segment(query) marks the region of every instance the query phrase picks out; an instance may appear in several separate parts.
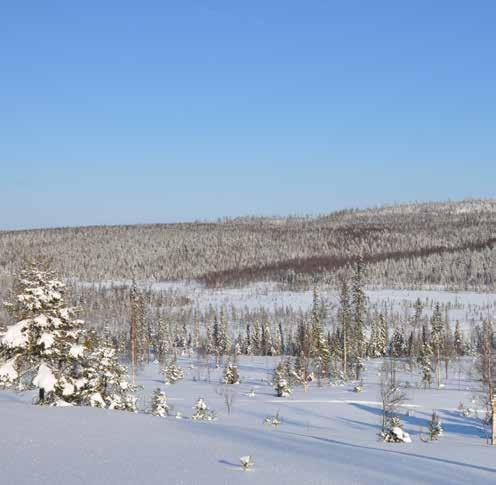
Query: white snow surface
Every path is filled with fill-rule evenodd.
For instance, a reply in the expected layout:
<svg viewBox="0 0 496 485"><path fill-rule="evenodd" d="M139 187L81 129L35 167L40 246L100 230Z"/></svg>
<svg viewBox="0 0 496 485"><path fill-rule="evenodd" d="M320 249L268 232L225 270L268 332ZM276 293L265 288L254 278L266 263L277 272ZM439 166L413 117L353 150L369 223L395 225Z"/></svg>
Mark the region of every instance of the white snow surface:
<svg viewBox="0 0 496 485"><path fill-rule="evenodd" d="M477 384L464 376L472 363L470 359L454 367L442 390L416 388L420 375L401 372L401 381L410 381L409 400L400 415L404 431L411 435L412 443L384 443L378 438L380 415L378 400L378 376L380 361L368 361L361 394L352 392L356 382L340 386L326 385L320 388L313 382L306 393L300 388L294 388L291 398L276 398L269 380L278 358L242 357L238 367L242 383L227 387L235 393L231 415L227 411L219 389L223 368L211 369L210 374L198 361L189 369L190 360L182 357L178 363L186 370L184 379L166 388L172 415L164 418L102 409L69 407L65 408L31 406L32 395L0 391L0 445L3 453L0 462L0 483L17 485L62 483L66 485L122 485L151 484L214 485L251 484L284 485L357 484L493 484L496 476L496 448L486 444L479 421L462 415L456 409L460 401L470 405ZM149 408L153 389L164 386L158 364L151 364L138 375L138 383L143 386L139 401L141 407ZM420 438L420 430L425 431L434 408L443 422L444 434L439 441L425 443ZM218 417L217 421L195 421L191 419L192 408L201 396ZM279 412L282 423L278 427L263 425L264 417ZM242 470L240 458L249 455L254 464L247 473ZM176 413L181 413L185 419L175 419Z"/></svg>

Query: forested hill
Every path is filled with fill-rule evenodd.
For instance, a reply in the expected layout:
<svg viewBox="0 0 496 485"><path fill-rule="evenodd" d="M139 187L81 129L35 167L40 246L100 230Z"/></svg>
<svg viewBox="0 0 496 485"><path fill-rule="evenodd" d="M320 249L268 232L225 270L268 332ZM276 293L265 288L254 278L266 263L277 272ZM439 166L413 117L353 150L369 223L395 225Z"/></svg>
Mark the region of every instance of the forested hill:
<svg viewBox="0 0 496 485"><path fill-rule="evenodd" d="M366 277L368 284L386 287L441 286L454 289L496 289L496 200L466 200L459 202L425 203L387 206L362 210L350 209L316 217L249 217L224 220L220 222L87 227L9 231L0 231L0 282L4 287L25 258L40 256L52 258L55 269L66 277L75 277L85 281L122 280L198 280L210 286L238 285L260 280L275 280L291 287L306 287L318 281L333 282L341 270L361 256L366 264Z"/></svg>

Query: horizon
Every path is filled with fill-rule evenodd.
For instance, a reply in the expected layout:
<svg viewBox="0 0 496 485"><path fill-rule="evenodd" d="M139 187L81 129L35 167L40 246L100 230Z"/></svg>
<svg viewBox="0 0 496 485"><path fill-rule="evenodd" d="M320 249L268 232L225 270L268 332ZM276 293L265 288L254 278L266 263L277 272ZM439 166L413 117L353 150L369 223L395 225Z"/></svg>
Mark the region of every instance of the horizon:
<svg viewBox="0 0 496 485"><path fill-rule="evenodd" d="M116 224L95 224L77 225L28 227L10 228L0 228L0 233L53 230L76 229L110 227L135 226L142 226L192 224L222 224L222 223L251 218L272 220L293 218L298 219L318 219L322 217L327 217L342 212L378 211L389 208L397 208L413 206L455 204L482 202L496 203L496 198L464 198L462 199L426 200L422 201L417 200L387 203L365 206L346 207L326 212L301 214L296 213L280 214L243 214L231 216L219 216L208 219L189 219L173 221L128 222Z"/></svg>
<svg viewBox="0 0 496 485"><path fill-rule="evenodd" d="M490 60L494 55L496 4L483 0L475 3L421 0L410 6L384 0L373 5L357 1L341 5L329 5L324 2L253 2L245 6L217 0L206 5L194 1L166 4L153 0L142 6L128 1L90 2L72 6L56 0L44 5L31 1L1 7L0 62L2 77L0 129L3 136L0 152L0 205L4 208L0 230L196 222L223 218L326 214L350 208L435 201L496 198L496 155L493 140L496 67Z"/></svg>

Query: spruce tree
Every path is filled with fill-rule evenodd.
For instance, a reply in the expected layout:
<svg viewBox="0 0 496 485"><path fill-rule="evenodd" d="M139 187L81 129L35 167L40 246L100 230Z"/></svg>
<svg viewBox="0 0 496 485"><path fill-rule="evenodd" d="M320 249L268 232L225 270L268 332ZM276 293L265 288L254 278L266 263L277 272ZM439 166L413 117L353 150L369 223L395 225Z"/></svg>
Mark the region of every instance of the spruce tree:
<svg viewBox="0 0 496 485"><path fill-rule="evenodd" d="M292 392L288 382L288 377L286 373L286 368L283 363L279 363L274 371L273 382L273 386L275 390L278 397L288 397Z"/></svg>
<svg viewBox="0 0 496 485"><path fill-rule="evenodd" d="M239 375L238 371L237 366L231 363L227 363L224 370L224 383L227 384L239 384Z"/></svg>
<svg viewBox="0 0 496 485"><path fill-rule="evenodd" d="M128 382L127 369L119 361L114 347L111 343L109 339L99 338L93 334L90 345L91 349L82 369L83 385L80 392L82 404L96 407L127 411L136 412L136 398L134 395L135 387Z"/></svg>
<svg viewBox="0 0 496 485"><path fill-rule="evenodd" d="M182 369L177 365L177 360L175 356L166 366L162 371L164 378L166 384L174 384L180 380L184 378L184 373Z"/></svg>
<svg viewBox="0 0 496 485"><path fill-rule="evenodd" d="M436 382L438 388L440 385L441 352L443 341L443 331L444 327L441 310L440 309L440 304L436 302L435 308L433 314L431 318L431 342L433 353L435 360Z"/></svg>
<svg viewBox="0 0 496 485"><path fill-rule="evenodd" d="M151 407L152 405L151 414L155 416L164 417L169 415L169 406L167 402L167 398L164 392L160 388L156 388L153 394Z"/></svg>
<svg viewBox="0 0 496 485"><path fill-rule="evenodd" d="M431 418L429 422L429 430L430 440L437 440L442 435L443 431L442 425L439 416L436 411L433 411Z"/></svg>
<svg viewBox="0 0 496 485"><path fill-rule="evenodd" d="M431 385L432 379L432 357L433 353L429 342L425 341L422 345L421 353L418 358L418 362L422 373L422 381L424 385L424 388Z"/></svg>
<svg viewBox="0 0 496 485"><path fill-rule="evenodd" d="M455 351L458 356L463 356L465 351L465 349L463 333L460 326L460 322L458 320L456 323L454 335L454 343Z"/></svg>
<svg viewBox="0 0 496 485"><path fill-rule="evenodd" d="M38 404L77 403L79 399L80 369L86 350L83 344L82 321L76 318L76 310L66 306L64 300L65 286L48 268L43 268L41 263L33 263L21 271L15 283L13 300L4 304L16 323L8 327L1 337L0 346L0 357L3 364L0 368L0 382L5 385L21 389L39 389Z"/></svg>
<svg viewBox="0 0 496 485"><path fill-rule="evenodd" d="M199 398L194 407L194 413L192 416L192 420L204 420L211 421L215 419L215 412L211 411L208 407L206 403L203 398Z"/></svg>
<svg viewBox="0 0 496 485"><path fill-rule="evenodd" d="M350 343L353 336L351 334L352 327L351 326L352 321L351 318L351 311L349 297L349 292L348 283L345 277L340 278L340 301L339 318L341 342L340 343L340 350L342 365L342 374L344 379L347 379L348 373L350 350Z"/></svg>
<svg viewBox="0 0 496 485"><path fill-rule="evenodd" d="M352 314L353 326L352 337L353 335L352 346L353 363L355 370L355 378L359 379L363 365L362 360L365 353L365 338L364 334L365 318L365 309L366 299L363 281L363 259L360 257L355 265L352 280L351 296L352 300Z"/></svg>

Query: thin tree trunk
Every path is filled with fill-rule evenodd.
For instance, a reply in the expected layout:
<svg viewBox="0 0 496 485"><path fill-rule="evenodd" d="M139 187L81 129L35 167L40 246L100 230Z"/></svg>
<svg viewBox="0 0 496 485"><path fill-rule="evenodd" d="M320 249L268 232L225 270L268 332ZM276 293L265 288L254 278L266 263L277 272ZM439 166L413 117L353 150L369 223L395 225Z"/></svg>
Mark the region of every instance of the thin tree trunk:
<svg viewBox="0 0 496 485"><path fill-rule="evenodd" d="M496 445L496 397L493 397L492 404L492 432L491 443L492 445Z"/></svg>

